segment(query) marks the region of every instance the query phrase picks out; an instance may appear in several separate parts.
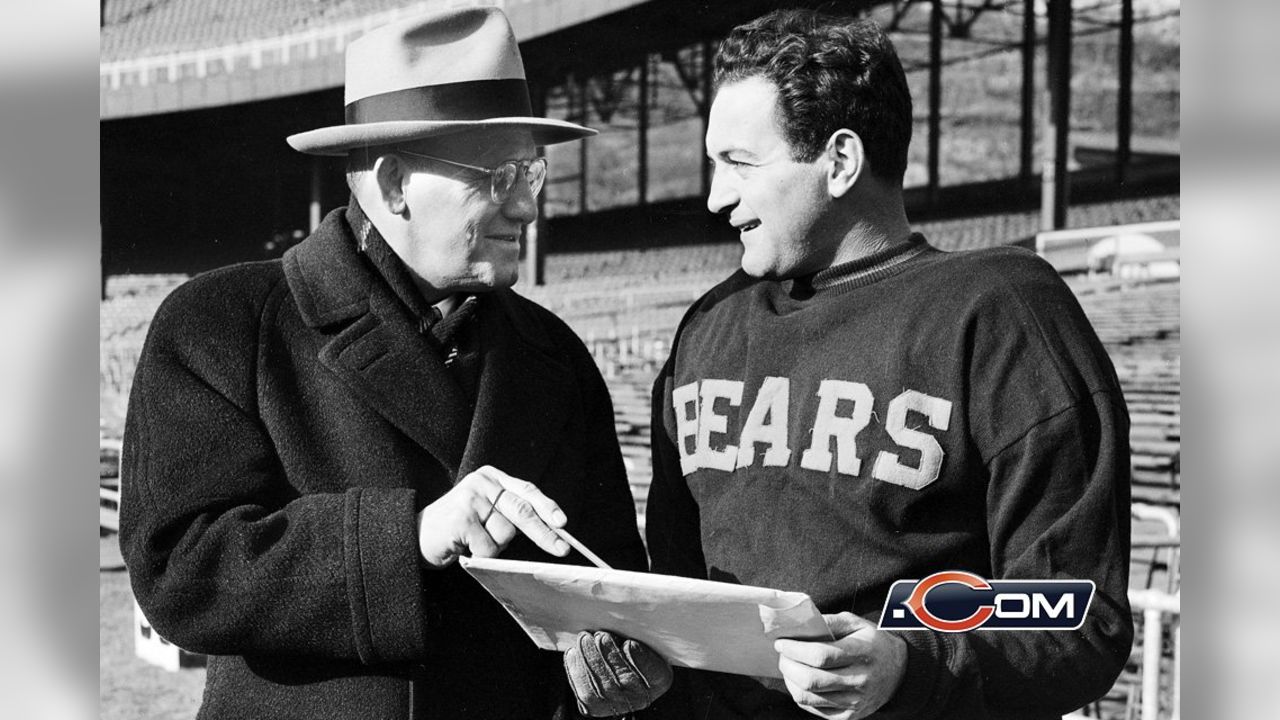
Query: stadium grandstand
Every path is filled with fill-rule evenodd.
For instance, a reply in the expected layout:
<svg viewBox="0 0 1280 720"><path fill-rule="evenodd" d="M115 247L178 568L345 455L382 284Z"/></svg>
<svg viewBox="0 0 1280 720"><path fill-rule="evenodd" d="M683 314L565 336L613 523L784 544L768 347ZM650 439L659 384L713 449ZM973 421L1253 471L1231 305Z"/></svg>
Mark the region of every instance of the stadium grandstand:
<svg viewBox="0 0 1280 720"><path fill-rule="evenodd" d="M1106 698L1074 716L1152 720L1179 716L1180 384L1179 1L1175 0L862 0L810 2L635 0L429 0L102 0L100 78L103 269L100 334L103 536L109 542L119 482L118 456L132 374L151 317L166 295L190 276L225 264L278 257L346 199L341 160L300 155L284 144L287 134L341 121L343 49L353 38L390 20L431 8L498 4L509 14L520 41L537 112L601 129L591 141L549 149L551 174L538 223L526 239L519 291L556 312L584 339L606 377L614 399L615 421L641 522L649 483L650 386L688 304L736 268L742 250L728 227L705 211L706 172L700 144L710 98L708 57L730 27L778 5L839 6L872 16L891 32L908 72L917 111L908 172L908 209L914 226L942 250L964 250L1010 243L1037 250L1058 268L1079 299L1116 365L1130 410L1134 531L1131 580L1138 638L1127 670ZM192 694L171 717L189 717L198 701L198 682L138 689L131 648L109 663L107 592L103 592L103 697L116 693ZM104 699L103 717L164 717L113 706Z"/></svg>

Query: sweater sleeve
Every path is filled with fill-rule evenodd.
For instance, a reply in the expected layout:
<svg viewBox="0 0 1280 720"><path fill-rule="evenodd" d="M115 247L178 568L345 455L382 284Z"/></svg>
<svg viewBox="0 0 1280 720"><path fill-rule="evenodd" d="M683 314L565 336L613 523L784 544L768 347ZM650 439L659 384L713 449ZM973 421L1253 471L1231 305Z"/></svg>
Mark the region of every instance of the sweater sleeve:
<svg viewBox="0 0 1280 720"><path fill-rule="evenodd" d="M1008 275L1019 279L980 302L968 335L972 340L968 418L973 440L986 464L986 529L991 579L1080 579L1094 581L1095 593L1081 628L1073 631L975 631L963 633L901 632L909 647L907 674L897 695L881 712L887 717L938 718L1056 718L1104 695L1124 667L1134 633L1127 595L1130 529L1129 421L1125 402L1111 363L1074 297L1051 270L1016 268Z"/></svg>
<svg viewBox="0 0 1280 720"><path fill-rule="evenodd" d="M421 656L425 636L422 578L417 561L413 490L389 488L354 488L338 493L301 494L285 478L271 438L257 414L255 367L260 316L272 286L266 279L250 288L199 278L170 295L154 319L135 375L124 442L121 542L137 601L161 635L187 650L213 654L304 656L377 663Z"/></svg>
<svg viewBox="0 0 1280 720"><path fill-rule="evenodd" d="M1015 579L1091 579L1096 591L1083 625L1075 631L975 631L967 633L901 632L908 645L908 673L898 694L882 713L887 717L948 718L1056 717L1077 709L1106 693L1127 660L1133 631L1127 592L1129 520L1128 499L1128 456L1124 435L1123 406L1113 397L1104 393L1038 425L992 460L988 517L993 577Z"/></svg>

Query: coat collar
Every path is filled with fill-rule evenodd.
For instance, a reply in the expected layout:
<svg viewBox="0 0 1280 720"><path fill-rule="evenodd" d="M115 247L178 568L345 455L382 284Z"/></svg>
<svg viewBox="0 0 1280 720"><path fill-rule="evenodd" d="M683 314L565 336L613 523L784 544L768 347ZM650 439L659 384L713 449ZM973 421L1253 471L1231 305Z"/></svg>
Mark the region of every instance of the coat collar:
<svg viewBox="0 0 1280 720"><path fill-rule="evenodd" d="M564 349L551 340L544 318L508 289L485 295L479 315L482 366L474 411L436 349L420 335L412 314L359 255L354 237L341 209L331 212L307 240L286 252L284 259L285 276L305 324L333 336L320 349L319 360L384 418L430 452L456 479L487 463L531 482L539 476L562 439L559 434L569 417L574 380Z"/></svg>
<svg viewBox="0 0 1280 720"><path fill-rule="evenodd" d="M345 217L345 209L339 208L330 212L309 238L285 252L283 262L286 279L295 298L303 320L310 328L351 319L366 312L375 275L358 254L355 236Z"/></svg>

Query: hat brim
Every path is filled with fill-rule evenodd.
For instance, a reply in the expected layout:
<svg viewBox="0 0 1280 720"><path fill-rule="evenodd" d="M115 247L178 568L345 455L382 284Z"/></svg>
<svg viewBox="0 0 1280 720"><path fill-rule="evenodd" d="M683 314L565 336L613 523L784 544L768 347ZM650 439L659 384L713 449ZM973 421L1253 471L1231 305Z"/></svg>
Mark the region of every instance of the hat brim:
<svg viewBox="0 0 1280 720"><path fill-rule="evenodd" d="M565 121L545 118L515 117L465 121L391 121L326 127L288 136L287 141L294 149L307 154L333 156L344 156L353 148L403 143L470 130L487 129L521 129L531 131L535 145L549 145L576 140L597 134L596 130Z"/></svg>

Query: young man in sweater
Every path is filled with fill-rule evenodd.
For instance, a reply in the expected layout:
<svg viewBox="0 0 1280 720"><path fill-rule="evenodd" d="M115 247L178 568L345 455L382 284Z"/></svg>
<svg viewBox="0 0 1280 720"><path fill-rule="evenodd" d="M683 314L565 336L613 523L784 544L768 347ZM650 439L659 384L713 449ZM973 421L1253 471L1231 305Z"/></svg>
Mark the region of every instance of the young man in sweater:
<svg viewBox="0 0 1280 720"><path fill-rule="evenodd" d="M890 42L874 24L804 11L778 11L734 30L720 47L706 147L715 173L707 205L741 232L742 269L701 298L686 315L655 387L654 479L648 502L647 538L654 571L807 592L826 615L833 641L778 640L780 681L682 670L677 695L689 698L697 718L887 717L922 718L1050 718L1072 711L1106 693L1125 662L1133 635L1127 598L1129 477L1127 409L1113 367L1075 299L1049 265L1020 248L945 254L909 229L901 191L913 118L905 76ZM991 579L1085 579L1096 584L1095 594L1080 629L948 632L883 630L877 625L891 584L949 569Z"/></svg>

